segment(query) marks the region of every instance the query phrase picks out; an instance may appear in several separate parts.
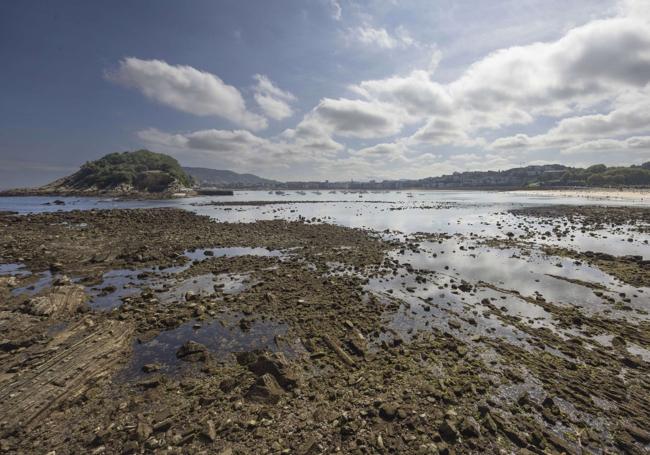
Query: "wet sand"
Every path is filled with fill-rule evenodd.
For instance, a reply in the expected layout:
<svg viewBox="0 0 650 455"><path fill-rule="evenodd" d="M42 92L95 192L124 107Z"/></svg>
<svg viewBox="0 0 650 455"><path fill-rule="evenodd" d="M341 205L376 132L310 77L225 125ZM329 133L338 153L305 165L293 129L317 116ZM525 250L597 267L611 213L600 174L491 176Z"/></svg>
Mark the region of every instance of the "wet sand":
<svg viewBox="0 0 650 455"><path fill-rule="evenodd" d="M598 188L582 188L578 189L560 189L556 190L552 189L538 190L523 190L513 191L509 193L531 196L539 196L543 197L547 196L554 197L577 198L606 200L632 202L641 202L646 203L650 202L650 189L634 189L630 188L620 189Z"/></svg>
<svg viewBox="0 0 650 455"><path fill-rule="evenodd" d="M650 278L648 258L552 247L576 235L631 238L634 246L647 232L650 209L558 207L514 211L497 226L498 235L379 232L341 227L312 220L223 223L179 209L92 210L21 215L0 214L0 286L2 342L0 376L0 450L9 453L280 453L645 453L650 443Z"/></svg>

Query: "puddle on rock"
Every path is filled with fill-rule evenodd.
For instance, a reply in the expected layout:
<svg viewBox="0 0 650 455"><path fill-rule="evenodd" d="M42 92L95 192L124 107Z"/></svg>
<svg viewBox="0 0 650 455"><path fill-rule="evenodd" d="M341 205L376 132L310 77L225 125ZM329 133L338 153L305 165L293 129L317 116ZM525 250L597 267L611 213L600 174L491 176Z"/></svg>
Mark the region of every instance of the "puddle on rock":
<svg viewBox="0 0 650 455"><path fill-rule="evenodd" d="M119 269L107 272L102 277L102 281L99 285L87 286L86 290L91 296L89 304L92 308L97 309L109 310L119 306L122 302L122 298L137 294L141 291L142 288L149 284L152 274L152 269L131 270L125 269Z"/></svg>
<svg viewBox="0 0 650 455"><path fill-rule="evenodd" d="M545 301L561 307L576 306L587 315L595 314L611 319L617 317L645 320L649 318L642 310L648 306L643 292L624 284L595 268L560 258L550 258L534 252L526 256L519 249L502 249L478 246L469 241L454 238L437 242L426 241L419 244L416 251L405 249L389 253L385 262L384 274L372 277L365 287L368 292L401 302L399 309L387 315L386 327L408 341L416 332L438 329L465 340L478 336L501 338L530 350L535 348L530 336L519 328L517 324L525 324L534 329L548 329L565 340L578 335L574 329L558 326L560 321L540 304ZM330 270L335 274L344 274L350 271L331 263ZM611 303L625 299L627 311ZM553 355L562 355L553 348L545 347ZM541 300L539 305L522 296ZM510 290L520 291L519 295Z"/></svg>
<svg viewBox="0 0 650 455"><path fill-rule="evenodd" d="M226 294L234 294L242 292L250 287L250 275L246 274L216 274L209 273L201 275L187 278L158 293L158 297L162 303L169 303L183 301L186 297L188 293L198 296L202 296L214 294L217 290Z"/></svg>
<svg viewBox="0 0 650 455"><path fill-rule="evenodd" d="M173 277L189 269L193 264L215 257L255 256L264 257L281 257L285 255L282 251L263 248L237 247L198 249L191 251L186 251L182 254L189 259L185 264L167 268L162 271L154 268L131 270L125 269L109 271L103 275L101 284L85 287L91 296L90 305L94 309L110 310L122 304L122 298L137 294L147 287L156 290L161 301L165 302L182 301L187 292L192 292L197 295L207 295L212 294L217 290L226 294L232 294L241 292L247 289L248 274L207 274L182 280L178 283L173 283Z"/></svg>
<svg viewBox="0 0 650 455"><path fill-rule="evenodd" d="M485 336L503 338L513 343L523 346L530 336L517 328L506 323L494 315L487 312L491 309L480 302L487 298L493 306L502 307L501 311L509 311L523 319L525 314L530 325L541 326L550 326L551 316L539 307L530 305L525 313L516 313L517 309L521 307L520 302L508 295L502 300L496 291L480 289L469 297L450 288L439 289L435 286L427 287L405 286L403 282L395 286L399 279L381 282L370 280L369 289L375 294L379 293L402 302L398 310L389 314L386 326L390 331L394 331L403 339L409 341L418 331L428 331L434 328L451 334L467 342L478 336Z"/></svg>
<svg viewBox="0 0 650 455"><path fill-rule="evenodd" d="M280 351L290 356L295 356L304 350L298 340L291 341L284 338L288 329L287 324L268 320L254 320L241 314L230 314L209 322L190 321L174 329L163 332L148 342L134 344L132 360L123 373L126 379L138 377L143 375L143 366L151 364L159 364L162 372L173 374L181 372L183 368L192 364L176 357L177 350L188 341L193 341L204 345L212 355L215 360L222 362L234 361L232 353L264 350L276 352Z"/></svg>
<svg viewBox="0 0 650 455"><path fill-rule="evenodd" d="M29 296L32 296L42 291L46 288L50 286L53 278L51 271L45 271L37 276L31 275L29 279L29 283L24 286L18 287L11 290L11 294L14 296L17 296L25 294ZM35 277L34 281L30 280Z"/></svg>
<svg viewBox="0 0 650 455"><path fill-rule="evenodd" d="M228 257L249 256L272 257L280 257L285 254L279 250L270 250L265 248L241 247L220 247L218 248L197 249L193 251L187 251L183 254L191 261L202 260L212 257Z"/></svg>
<svg viewBox="0 0 650 455"><path fill-rule="evenodd" d="M15 276L24 276L31 275L31 272L25 268L25 265L21 263L6 263L4 264L0 264L0 276L6 275Z"/></svg>
<svg viewBox="0 0 650 455"><path fill-rule="evenodd" d="M470 241L464 242L453 239L437 242L422 242L418 252L407 250L390 253L389 258L416 272L429 271L454 278L459 285L462 280L472 283L485 282L503 289L517 290L522 296L541 296L547 301L555 304L577 306L588 315L604 312L609 314L617 312L609 301L624 299L625 306L639 311L625 314L626 319L632 316L642 320L649 318L641 313L647 310L647 298L637 288L625 284L596 268L583 264L576 264L568 258L549 257L534 251L529 254L514 248L501 249L477 246Z"/></svg>

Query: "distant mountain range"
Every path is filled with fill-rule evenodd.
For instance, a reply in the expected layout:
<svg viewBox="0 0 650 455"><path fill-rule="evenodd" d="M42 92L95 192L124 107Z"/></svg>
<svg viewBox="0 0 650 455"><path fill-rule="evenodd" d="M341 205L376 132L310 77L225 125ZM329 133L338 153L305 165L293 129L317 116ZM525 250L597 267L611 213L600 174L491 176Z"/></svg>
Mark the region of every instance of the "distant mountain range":
<svg viewBox="0 0 650 455"><path fill-rule="evenodd" d="M193 178L196 183L203 187L209 186L222 187L276 187L280 182L264 178L251 174L242 174L227 170L221 170L198 167L183 167L184 171Z"/></svg>

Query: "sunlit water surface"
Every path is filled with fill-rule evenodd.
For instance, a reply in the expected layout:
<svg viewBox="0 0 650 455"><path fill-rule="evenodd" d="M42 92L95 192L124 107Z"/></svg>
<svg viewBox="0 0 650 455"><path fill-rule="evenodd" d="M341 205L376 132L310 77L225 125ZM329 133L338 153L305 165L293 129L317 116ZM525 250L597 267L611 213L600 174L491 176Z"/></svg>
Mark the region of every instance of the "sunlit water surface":
<svg viewBox="0 0 650 455"><path fill-rule="evenodd" d="M507 213L511 209L533 206L562 204L575 205L627 205L648 206L648 203L610 199L592 199L546 195L534 196L509 192L452 191L328 192L304 192L288 191L281 194L264 191L237 191L234 196L211 196L169 200L121 201L110 199L70 197L0 197L0 211L12 211L20 213L32 213L76 210L124 208L174 207L181 208L225 222L250 222L273 219L295 220L305 218L352 227L364 228L380 231L388 230L406 233L425 232L503 237L508 231L518 235L525 233L518 225L522 219ZM537 239L538 243L566 246L579 250L601 251L616 255L636 254L650 257L649 237L632 229L624 229L620 232L572 232L574 237ZM267 205L249 205L251 201L274 202ZM235 204L239 202L247 205L209 205L224 202ZM537 223L536 229L542 232L549 227ZM55 200L63 201L65 205L54 205Z"/></svg>

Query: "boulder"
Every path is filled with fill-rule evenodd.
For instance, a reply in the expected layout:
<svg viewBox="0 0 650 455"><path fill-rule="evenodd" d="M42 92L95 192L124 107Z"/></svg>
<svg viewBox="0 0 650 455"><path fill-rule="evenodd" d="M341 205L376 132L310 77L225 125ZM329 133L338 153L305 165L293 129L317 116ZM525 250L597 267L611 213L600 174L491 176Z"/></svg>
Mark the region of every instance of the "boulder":
<svg viewBox="0 0 650 455"><path fill-rule="evenodd" d="M55 287L52 291L45 295L35 297L29 300L26 305L26 312L33 315L40 316L57 317L69 315L79 311L83 310L87 297L82 286L76 285L63 285Z"/></svg>
<svg viewBox="0 0 650 455"><path fill-rule="evenodd" d="M393 420L396 416L398 410L397 406L394 405L389 403L385 403L383 404L382 404L379 410L379 415L385 420Z"/></svg>
<svg viewBox="0 0 650 455"><path fill-rule="evenodd" d="M279 385L286 390L294 388L299 382L299 376L282 353L265 353L258 356L256 360L248 364L248 369L257 376L268 374L272 375Z"/></svg>
<svg viewBox="0 0 650 455"><path fill-rule="evenodd" d="M455 441L459 437L459 433L454 423L449 420L444 420L439 428L439 433L443 439L449 442Z"/></svg>
<svg viewBox="0 0 650 455"><path fill-rule="evenodd" d="M480 427L479 423L471 416L466 416L462 422L461 427L461 432L464 436L472 438L477 438L481 436Z"/></svg>
<svg viewBox="0 0 650 455"><path fill-rule="evenodd" d="M199 343L190 340L185 343L177 350L176 355L179 359L190 362L203 362L207 360L208 356L208 351L207 347Z"/></svg>
<svg viewBox="0 0 650 455"><path fill-rule="evenodd" d="M259 377L255 383L251 387L246 394L246 398L252 401L269 404L277 404L283 392L283 390L276 380L273 375L266 373Z"/></svg>

